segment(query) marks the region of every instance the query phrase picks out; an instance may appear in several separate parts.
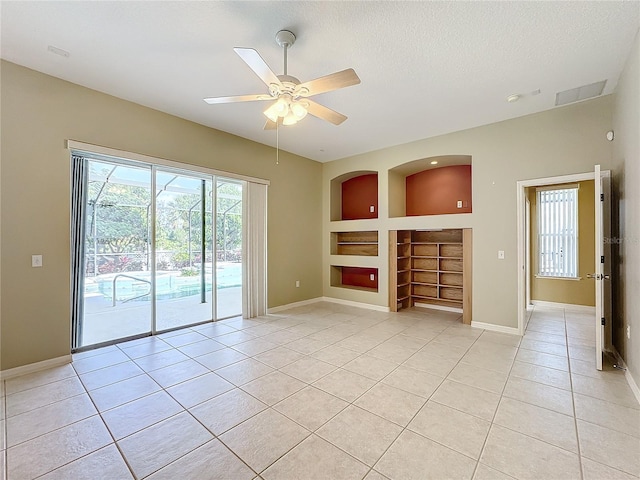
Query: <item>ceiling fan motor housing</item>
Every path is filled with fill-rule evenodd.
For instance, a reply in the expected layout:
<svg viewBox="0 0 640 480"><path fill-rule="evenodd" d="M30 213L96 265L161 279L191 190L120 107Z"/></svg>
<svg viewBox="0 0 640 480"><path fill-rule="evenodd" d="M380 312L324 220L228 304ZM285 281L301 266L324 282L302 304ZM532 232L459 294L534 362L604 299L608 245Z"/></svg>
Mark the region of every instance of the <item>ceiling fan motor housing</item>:
<svg viewBox="0 0 640 480"><path fill-rule="evenodd" d="M294 34L290 31L286 30L282 30L276 33L276 41L278 45L284 48L291 47L295 42L296 38Z"/></svg>

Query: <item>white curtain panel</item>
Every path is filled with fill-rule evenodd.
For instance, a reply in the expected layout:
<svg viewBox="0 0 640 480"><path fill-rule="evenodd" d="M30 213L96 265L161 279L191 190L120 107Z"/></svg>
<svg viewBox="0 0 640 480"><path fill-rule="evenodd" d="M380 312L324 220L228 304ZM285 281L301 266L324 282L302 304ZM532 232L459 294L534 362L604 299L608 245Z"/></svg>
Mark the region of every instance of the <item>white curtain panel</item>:
<svg viewBox="0 0 640 480"><path fill-rule="evenodd" d="M244 247L243 272L243 317L250 318L265 315L267 310L267 185L247 182L244 190L243 217L245 223L243 243Z"/></svg>

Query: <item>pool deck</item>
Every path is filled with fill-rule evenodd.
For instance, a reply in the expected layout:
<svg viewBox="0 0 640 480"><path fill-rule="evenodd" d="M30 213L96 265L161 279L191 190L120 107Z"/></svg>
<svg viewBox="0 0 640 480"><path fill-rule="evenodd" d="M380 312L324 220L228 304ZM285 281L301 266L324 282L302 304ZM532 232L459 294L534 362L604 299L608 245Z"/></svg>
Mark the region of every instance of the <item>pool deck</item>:
<svg viewBox="0 0 640 480"><path fill-rule="evenodd" d="M116 307L112 306L111 299L103 296L88 296L85 300L83 335L83 347L112 340L140 334L150 331L151 301L145 301L117 302ZM182 298L161 300L157 302L157 330L166 330L182 326L206 321L211 319L211 292L207 292L208 303L201 303L199 295L187 296ZM217 318L223 318L240 315L242 311L242 287L232 287L217 289Z"/></svg>

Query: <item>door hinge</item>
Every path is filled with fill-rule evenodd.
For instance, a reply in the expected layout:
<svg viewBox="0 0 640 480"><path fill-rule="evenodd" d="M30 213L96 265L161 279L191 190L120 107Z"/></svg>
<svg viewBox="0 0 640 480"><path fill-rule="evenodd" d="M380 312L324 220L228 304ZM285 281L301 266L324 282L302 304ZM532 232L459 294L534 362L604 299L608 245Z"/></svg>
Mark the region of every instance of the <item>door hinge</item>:
<svg viewBox="0 0 640 480"><path fill-rule="evenodd" d="M604 264L605 262L605 256L601 256L601 263Z"/></svg>
<svg viewBox="0 0 640 480"><path fill-rule="evenodd" d="M604 193L601 193L600 196L600 200L603 201L604 201Z"/></svg>
<svg viewBox="0 0 640 480"><path fill-rule="evenodd" d="M602 317L601 320L601 325L604 326L605 326L605 317Z"/></svg>

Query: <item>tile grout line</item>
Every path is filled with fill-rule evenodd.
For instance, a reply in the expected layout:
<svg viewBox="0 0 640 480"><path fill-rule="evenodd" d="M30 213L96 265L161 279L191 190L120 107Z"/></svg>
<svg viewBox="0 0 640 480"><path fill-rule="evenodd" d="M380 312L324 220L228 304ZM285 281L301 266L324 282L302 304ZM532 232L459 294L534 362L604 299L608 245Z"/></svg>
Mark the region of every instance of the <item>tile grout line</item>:
<svg viewBox="0 0 640 480"><path fill-rule="evenodd" d="M160 386L161 390L156 391L125 403L112 408L105 411L106 412L110 411L121 406L143 398L147 397L156 393L163 392L170 396L172 400L176 401L180 406L182 410L158 421L146 426L143 428L127 435L118 440L116 440L102 417L102 412L98 411L98 412L109 433L114 440L114 444L123 458L134 478L138 478L133 472L133 470L126 458L119 445L118 442L138 433L142 432L148 428L152 427L172 418L176 417L183 413L187 413L197 422L201 425L211 434L213 438L202 444L195 447L191 450L182 455L168 464L161 467L151 472L143 478L147 478L149 476L179 460L185 456L191 453L206 444L215 439L219 440L219 438L205 426L191 413L189 409L185 407L176 400L167 392L165 388L158 384ZM235 453L225 445L226 449L227 448L237 457ZM150 375L151 380L155 381ZM238 457L241 461L240 457Z"/></svg>
<svg viewBox="0 0 640 480"><path fill-rule="evenodd" d="M399 436L403 433L406 428L379 415L375 413L358 406L354 403L368 392L378 384L382 383L382 380L393 373L395 371L404 364L397 364L396 368L395 368L386 375L384 376L373 385L367 389L353 400L351 402L347 402L347 405L338 412L332 416L318 427L315 430L311 431L311 435L314 435L346 454L360 463L370 468L365 474L363 478L367 476L373 469L375 465L395 442ZM400 433L394 438L389 445L380 456L374 463L374 465L369 467L365 462L357 458L352 454L346 451L339 446L335 444L318 434L316 432L335 418L350 406L352 406L363 410L370 414L401 427ZM321 377L314 381L314 382L326 377L337 370L344 370L348 372L353 373L357 375L360 375L350 371L342 368L343 367L337 367L336 369ZM345 401L345 400L321 389L321 388L317 387L312 384L306 384L309 386L320 390L325 393L340 399L340 400ZM358 352L359 354L356 359L370 351L378 346L388 340L388 339L378 344L362 353ZM284 456L284 454L277 459L271 464L267 467L260 473L263 473L268 468ZM411 419L407 424L407 426L420 411L422 408L421 406L416 412ZM301 444L305 440L310 436L308 436L289 450L289 451ZM410 327L406 327L405 329L389 338L392 338L404 331ZM306 429L307 428L302 425L295 421L296 420L291 419L293 421L297 424ZM424 401L423 406L427 403L431 395ZM421 349L413 353L409 358L419 352ZM371 380L374 380L369 377L364 376L366 375L361 375L362 376ZM430 343L433 339L426 342L425 346ZM399 390L406 392L406 390L400 389ZM335 344L327 345L329 346L336 345ZM406 393L411 393L410 391ZM279 413L277 410L273 409ZM445 328L443 331L447 329ZM351 361L355 360L355 359L351 360ZM442 381L444 381L444 377L443 379ZM377 322L380 323L382 322ZM351 362L346 362L349 363ZM398 387L393 387L396 388ZM274 407L269 407L272 408Z"/></svg>
<svg viewBox="0 0 640 480"><path fill-rule="evenodd" d="M408 427L415 418L422 410L424 407L430 400L433 395L440 387L444 382L453 369L459 364L462 358L462 356L456 363L447 376L443 378L436 388L433 391L426 399L422 406L418 409L404 427L400 425L401 429L397 436L393 439L387 447L370 468L367 475L373 470L375 466L384 456L389 450L397 441L400 436L406 431L408 430ZM435 440L431 439L409 429L410 432L420 436L451 450L457 453L459 453L469 458L468 455L463 454ZM438 336L449 328L449 326L437 334L433 339L429 340L425 346L435 340ZM400 367L402 364L397 367L391 372L384 377L377 383L374 386L381 382L388 376ZM472 346L482 334L482 332L474 341L465 351L465 355ZM372 387L355 399L354 402L360 398L373 387ZM409 357L407 360L418 353L422 349L420 349ZM384 419L384 418L372 412L366 411L370 413ZM360 408L356 404L355 407ZM476 459L476 467L478 461ZM405 391L407 390L399 389ZM386 419L384 420L391 421ZM474 470L475 473L475 467Z"/></svg>
<svg viewBox="0 0 640 480"><path fill-rule="evenodd" d="M284 414L274 408L270 404L267 409L271 409L289 419L301 427L310 432L310 435L307 435L304 439L299 442L286 452L275 460L259 473L262 473L274 464L281 458L283 457L292 450L298 446L308 438L313 435L314 435L338 449L357 461L361 463L366 466L368 466L361 460L355 457L351 453L347 452L337 445L329 441L316 433L317 431L336 417L346 409L350 406L354 406L356 408L362 408L354 404L355 400L356 401L364 395L370 390L377 385L382 382L382 380L399 368L403 364L398 364L396 368L395 368L381 379L375 383L371 387L367 389L360 395L350 402L347 402L347 405L338 412L332 416L322 424L313 431L308 430L305 426L300 424L293 419L291 419ZM374 346L364 352L356 352L360 354L355 358L357 358L365 354L372 349L375 348L382 343L400 334L404 331L410 327L407 327L400 332L393 335L386 340L384 340L380 343ZM321 389L321 388L315 386L311 383L304 382L302 383L306 383L306 386L318 389L325 393L330 395L343 401L345 400ZM229 431L261 413L265 411L266 409L253 415L249 418L244 420L237 425L230 428L221 434L221 435ZM333 373L337 370L345 370L341 366L337 368L313 381L315 382ZM386 421L391 421L365 409L362 410L366 410L365 411ZM374 326L373 324L357 333L355 333L346 338L356 335ZM380 458L381 458L395 441L395 438L383 453ZM328 345L322 348L326 348L330 346L334 346L335 344L340 342L342 340L338 340L338 341ZM282 401L294 395L300 391L299 390L286 397ZM382 320L374 325L377 325L385 321ZM306 356L304 357L309 357L314 358L310 355L302 354ZM418 414L421 409L419 409L414 416ZM403 428L398 436L403 432L405 428ZM427 341L427 344L431 342L434 339ZM414 352L411 356L415 355L418 352ZM345 371L355 374L355 372L351 372L348 370ZM373 380L369 377L362 375L364 377ZM390 422L396 425L401 426L394 422ZM368 474L373 467L371 467L367 473ZM236 388L241 388L241 386L236 386ZM249 392L244 392L252 396ZM255 396L258 401L262 401ZM226 444L224 445L231 450ZM280 371L280 368L275 370ZM428 400L428 397L425 402L425 404ZM336 365L330 364L334 367ZM218 438L222 443L222 440ZM301 338L306 338L305 336ZM248 358L253 358L252 356ZM401 389L399 390L406 391ZM443 331L447 329L445 328ZM350 360L352 361L356 359ZM303 389L305 388L307 387L303 387ZM290 363L296 363L295 362ZM318 332L313 332L316 333ZM297 352L300 353L302 352ZM324 362L327 363L329 362ZM283 373L285 372L280 372ZM251 382L246 382L249 383ZM410 393L412 392L407 392Z"/></svg>
<svg viewBox="0 0 640 480"><path fill-rule="evenodd" d="M507 374L505 383L500 394L500 397L497 404L490 422L489 428L483 442L472 476L472 478L475 477L478 467L479 466L486 447L487 441L492 428L494 424L495 418L500 407L501 402L512 370L515 363L515 359L519 351L521 342L524 337L524 334L520 339L516 348L516 353L513 358L511 362L511 366ZM505 475L512 476L494 467L490 467L495 470L505 474Z"/></svg>
<svg viewBox="0 0 640 480"><path fill-rule="evenodd" d="M188 414L192 418L199 424L208 432L212 435L211 439L201 445L199 445L171 462L151 472L143 478L146 478L150 476L168 466L176 462L201 447L214 440L220 441L230 452L244 464L253 472L257 474L252 468L248 465L231 449L219 439L217 435L212 432L194 416L190 410L181 404L168 392L166 388L161 385L154 379L150 376L148 372L142 369L143 373L140 375L144 374L157 384L161 389L138 398L112 408L105 411L110 411L114 409L140 399L144 398L161 391L165 393L181 407L183 410L168 417L148 425L142 429L132 433L119 440L122 440L153 426L177 416L184 412ZM135 474L132 467L129 463L126 457L122 451L117 441L108 427L102 416L102 413L97 407L94 402L94 406L98 412L98 414L103 422L113 440L115 445L132 475L134 479L138 478ZM175 347L169 344L168 344L171 348L164 351L175 350L179 350L179 347ZM176 364L181 362L178 362L165 366L169 367ZM208 373L214 373L212 370L205 366L209 371ZM178 384L172 385L169 388L184 382L179 382ZM236 388L239 388L232 383L228 382ZM203 375L201 375L194 377L190 379L197 378ZM89 394L89 397L93 404L93 400ZM226 393L225 391L219 395ZM131 361L135 363L132 358ZM162 353L161 351L157 353ZM139 369L141 367L138 365ZM164 366L160 368L165 368ZM158 368L154 370L159 370ZM118 381L114 383L119 383ZM190 359L194 359L190 357Z"/></svg>
<svg viewBox="0 0 640 480"><path fill-rule="evenodd" d="M358 459L348 452L345 451L341 448L325 439L315 432L338 415L351 405L353 404L348 402L347 401L347 405L334 415L326 421L313 431L295 421L295 420L290 418L284 414L275 409L273 405L267 405L267 409L261 411L244 420L238 424L232 427L221 433L221 435L246 422L252 418L267 410L271 409L276 413L284 416L308 432L310 433L307 435L299 442L294 445L280 456L274 460L258 473L259 476L285 456L294 449L304 442L304 441L312 436L315 436L328 443L334 447L338 449L352 458L366 466L368 466L365 463ZM308 387L315 388L327 394L344 401L343 399L323 390L315 386L311 383L305 382L292 376L280 371L280 369L274 369L274 370L289 376L306 384L306 386L279 401L283 401L299 392L303 389ZM335 369L313 381L315 382L329 375L337 370L342 369L341 367L337 367L332 364L329 365L336 367ZM217 437L220 442L227 448L235 454L235 452L223 442L223 440ZM327 345L322 348L326 348L330 346L334 346L334 345L343 340L339 340L335 342ZM370 326L357 333L352 334L344 338L348 338L355 335L360 333L368 328L372 327ZM295 352L300 353L305 356L302 358L312 358L310 354L305 354L301 352ZM241 386L234 386L240 389L244 392L253 397L254 396L242 389ZM314 332L302 337L300 338L305 338L318 332ZM385 320L382 320L374 325L376 325L383 322ZM357 358L367 352L359 354ZM290 362L290 364L300 360L302 359L295 360L297 361ZM255 398L259 401L263 403L261 400L256 397ZM262 377L267 375L264 375L253 380L255 380ZM286 344L282 345L278 345L284 347ZM317 361L322 361L318 359L314 359ZM254 472L256 471L250 467ZM288 343L299 340L299 339L293 341ZM326 329L331 328L330 326ZM322 350L321 348L317 351ZM253 358L252 356L248 358ZM327 361L323 363L328 363ZM245 383L250 383L249 381ZM373 385L375 386L377 384L377 383ZM284 365L282 368L287 365ZM260 352L263 353L265 352ZM316 352L311 352L314 353ZM260 360L255 360L258 361ZM364 377L367 378L369 377ZM373 412L368 412L371 413Z"/></svg>
<svg viewBox="0 0 640 480"><path fill-rule="evenodd" d="M110 431L104 422L99 411L78 375L74 368L75 377L66 377L69 378L78 378L78 380L81 384L84 390L84 392L37 408L23 413L27 413L65 400L71 398L83 395L87 395L87 396L96 410L96 413L87 417L74 421L50 431L36 436L17 445L23 444L44 436L93 417L99 417L105 427L105 428L113 440L113 444L117 446L117 445ZM38 475L39 478L83 458L84 458L112 444L108 444L104 446L80 456L58 466L53 469ZM8 478L8 464L7 466L7 480ZM123 456L126 465L129 467L126 461Z"/></svg>
<svg viewBox="0 0 640 480"><path fill-rule="evenodd" d="M87 396L92 403L102 423L113 441L113 443L133 478L135 479L137 478L131 466L124 455L111 431L108 427L100 411L83 382L82 381L72 362L72 366ZM89 455L94 452L91 452L84 456ZM79 459L75 459L74 461ZM61 466L57 468L61 468Z"/></svg>
<svg viewBox="0 0 640 480"><path fill-rule="evenodd" d="M577 450L581 479L584 479L584 470L582 458L581 448L581 444L578 427L578 421L576 412L575 401L575 394L573 386L573 378L571 368L571 361L569 357L569 339L568 330L566 324L566 311L563 307L563 317L565 320L565 339L567 343L567 359L569 375L569 379L571 388L571 398L572 402L573 416L576 439Z"/></svg>

